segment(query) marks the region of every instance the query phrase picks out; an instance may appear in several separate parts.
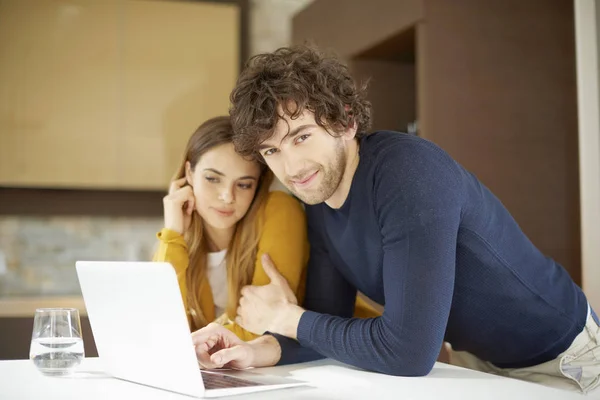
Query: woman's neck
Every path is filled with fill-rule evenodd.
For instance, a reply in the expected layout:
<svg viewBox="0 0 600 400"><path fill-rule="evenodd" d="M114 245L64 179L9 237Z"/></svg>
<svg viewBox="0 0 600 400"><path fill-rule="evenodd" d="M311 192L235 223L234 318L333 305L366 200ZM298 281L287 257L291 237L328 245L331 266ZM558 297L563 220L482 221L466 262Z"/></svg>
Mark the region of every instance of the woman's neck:
<svg viewBox="0 0 600 400"><path fill-rule="evenodd" d="M208 252L216 252L221 251L227 249L232 238L236 226L230 228L224 229L215 228L205 223L204 229L206 236L208 247Z"/></svg>

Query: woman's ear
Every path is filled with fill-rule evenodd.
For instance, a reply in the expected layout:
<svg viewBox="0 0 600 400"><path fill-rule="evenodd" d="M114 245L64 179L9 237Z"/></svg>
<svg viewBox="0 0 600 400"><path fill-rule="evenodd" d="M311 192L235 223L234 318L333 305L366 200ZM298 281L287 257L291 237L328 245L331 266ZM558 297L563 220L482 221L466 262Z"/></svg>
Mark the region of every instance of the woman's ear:
<svg viewBox="0 0 600 400"><path fill-rule="evenodd" d="M188 185L193 186L192 184L193 180L193 175L191 165L192 164L188 161L186 161L185 166L185 173L186 181Z"/></svg>

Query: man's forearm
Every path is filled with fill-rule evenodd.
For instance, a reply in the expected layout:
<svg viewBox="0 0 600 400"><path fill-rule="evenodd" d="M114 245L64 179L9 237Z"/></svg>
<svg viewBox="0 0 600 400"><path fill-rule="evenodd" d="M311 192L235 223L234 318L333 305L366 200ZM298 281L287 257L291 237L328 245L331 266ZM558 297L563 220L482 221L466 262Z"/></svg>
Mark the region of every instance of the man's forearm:
<svg viewBox="0 0 600 400"><path fill-rule="evenodd" d="M275 365L278 363L281 357L281 347L276 338L271 335L264 335L249 342L253 350L253 355L252 366L257 367L267 367Z"/></svg>
<svg viewBox="0 0 600 400"><path fill-rule="evenodd" d="M297 305L288 303L288 304L282 306L278 313L278 317L274 320L273 325L269 330L271 332L286 336L293 339L297 339L297 333L298 327L301 317L305 310Z"/></svg>

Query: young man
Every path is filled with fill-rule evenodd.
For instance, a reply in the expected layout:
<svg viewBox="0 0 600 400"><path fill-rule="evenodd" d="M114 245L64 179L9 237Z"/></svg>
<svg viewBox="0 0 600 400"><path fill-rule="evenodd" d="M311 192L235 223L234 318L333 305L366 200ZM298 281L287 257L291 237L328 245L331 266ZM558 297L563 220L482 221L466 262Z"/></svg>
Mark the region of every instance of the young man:
<svg viewBox="0 0 600 400"><path fill-rule="evenodd" d="M199 360L206 368L227 365L239 367L306 361L325 356L359 367L392 375L415 376L429 374L444 340L452 345L451 362L472 368L584 392L592 391L600 383L600 330L598 320L582 292L560 265L540 253L524 234L500 201L476 178L430 141L395 132L366 133L370 123L370 105L365 99L363 90L356 87L345 66L338 60L307 47L293 47L254 57L241 75L231 97L236 150L243 155L260 157L286 186L306 204L311 249L305 303L299 307L292 292L266 256L262 262L272 281L268 286L243 288L236 322L253 333L272 333L245 344L214 324L194 334ZM357 289L385 308L382 317L367 319L351 318Z"/></svg>

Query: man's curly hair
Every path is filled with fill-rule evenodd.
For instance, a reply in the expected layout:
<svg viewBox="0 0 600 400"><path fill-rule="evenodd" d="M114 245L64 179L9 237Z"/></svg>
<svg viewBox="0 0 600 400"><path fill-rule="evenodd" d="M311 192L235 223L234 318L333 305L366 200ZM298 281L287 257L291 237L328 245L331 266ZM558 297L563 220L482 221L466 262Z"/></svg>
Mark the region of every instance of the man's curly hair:
<svg viewBox="0 0 600 400"><path fill-rule="evenodd" d="M230 96L231 105L230 114L234 132L233 141L237 152L244 156L258 158L257 149L260 144L272 136L278 120L284 117L277 111L280 106L284 113L294 119L301 115L305 109L314 113L317 124L332 133L340 132L355 123L357 128L356 138L364 137L371 124L371 104L366 99L366 85L357 86L350 74L347 66L335 56L321 52L313 47L302 45L280 48L274 52L256 55L249 60L237 81L236 86Z"/></svg>

